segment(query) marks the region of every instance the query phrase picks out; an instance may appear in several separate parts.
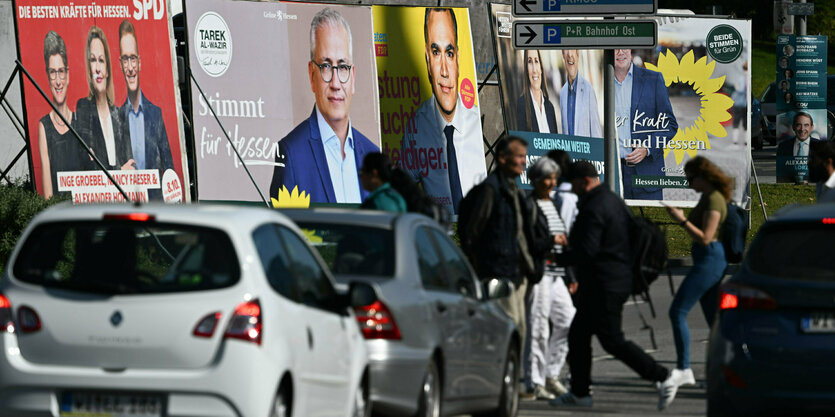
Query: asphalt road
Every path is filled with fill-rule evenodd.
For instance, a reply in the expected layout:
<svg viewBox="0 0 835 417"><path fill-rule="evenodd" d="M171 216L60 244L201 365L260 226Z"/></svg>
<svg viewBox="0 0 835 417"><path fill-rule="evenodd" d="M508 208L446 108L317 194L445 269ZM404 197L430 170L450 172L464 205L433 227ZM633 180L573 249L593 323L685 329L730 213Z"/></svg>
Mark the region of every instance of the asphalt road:
<svg viewBox="0 0 835 417"><path fill-rule="evenodd" d="M619 361L607 355L595 338L593 349L594 359L592 374L593 408L562 408L552 407L545 401L522 401L519 417L567 415L590 415L644 416L660 413L657 409L658 393L653 383L644 380ZM625 305L623 313L623 328L627 337L645 349L664 366L671 368L675 366L676 356L671 327L667 312L672 299L668 277L663 274L651 287L651 297L658 317L653 319L650 314L649 305L645 303ZM698 304L687 317L691 335L691 365L697 380L697 386L681 387L675 400L662 414L666 416L704 416L706 412L706 401L704 385L704 370L707 347L708 327ZM653 348L649 330L645 330L638 314L638 309L642 312L653 329L657 350ZM673 284L677 288L687 271L686 267L673 269Z"/></svg>

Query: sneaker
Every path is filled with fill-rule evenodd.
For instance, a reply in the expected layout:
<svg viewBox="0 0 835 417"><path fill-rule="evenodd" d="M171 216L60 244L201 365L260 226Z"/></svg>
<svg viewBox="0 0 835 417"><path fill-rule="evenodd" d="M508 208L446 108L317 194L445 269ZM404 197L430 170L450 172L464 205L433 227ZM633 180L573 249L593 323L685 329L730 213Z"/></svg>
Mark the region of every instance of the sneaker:
<svg viewBox="0 0 835 417"><path fill-rule="evenodd" d="M695 377L691 368L687 368L682 370L678 369L675 369L672 371L674 375L676 375L678 385L696 385Z"/></svg>
<svg viewBox="0 0 835 417"><path fill-rule="evenodd" d="M570 392L568 392L554 399L549 401L549 405L554 406L566 406L587 407L591 407L593 403L592 402L592 396L578 397Z"/></svg>
<svg viewBox="0 0 835 417"><path fill-rule="evenodd" d="M537 400L552 400L557 397L543 386L538 384L534 387L534 395Z"/></svg>
<svg viewBox="0 0 835 417"><path fill-rule="evenodd" d="M519 390L519 399L522 401L532 401L536 399L537 398L535 392L523 390Z"/></svg>
<svg viewBox="0 0 835 417"><path fill-rule="evenodd" d="M545 388L556 396L560 396L568 392L568 389L561 383L557 377L546 377L546 383Z"/></svg>
<svg viewBox="0 0 835 417"><path fill-rule="evenodd" d="M657 382L657 387L659 391L659 396L658 409L663 410L674 400L679 384L678 380L682 377L679 375L681 371L677 369L673 369L667 379L662 382Z"/></svg>

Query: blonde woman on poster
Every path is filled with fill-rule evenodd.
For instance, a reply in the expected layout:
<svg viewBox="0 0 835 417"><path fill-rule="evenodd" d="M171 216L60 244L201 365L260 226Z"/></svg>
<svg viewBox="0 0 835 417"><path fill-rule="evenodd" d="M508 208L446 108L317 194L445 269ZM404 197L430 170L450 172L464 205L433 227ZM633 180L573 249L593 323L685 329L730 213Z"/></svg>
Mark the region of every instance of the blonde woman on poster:
<svg viewBox="0 0 835 417"><path fill-rule="evenodd" d="M524 50L525 70L523 94L517 99L517 130L546 133L559 133L555 109L549 98L548 90L543 68L541 55L539 50Z"/></svg>
<svg viewBox="0 0 835 417"><path fill-rule="evenodd" d="M86 46L86 67L89 95L78 100L76 108L78 125L76 130L108 170L120 170L135 169L129 138L125 139L124 130L124 120L119 109L114 104L114 89L112 76L110 51L105 34L99 26L94 26L89 29ZM90 169L97 169L96 164L90 164Z"/></svg>
<svg viewBox="0 0 835 417"><path fill-rule="evenodd" d="M72 171L81 169L81 155L79 151L81 147L66 125L55 111L51 111L40 120L38 127L38 135L41 163L41 180L43 184L43 196L47 199L56 194L58 188L57 173L63 171ZM53 31L49 31L44 40L44 59L53 102L64 119L74 124L75 115L67 105L67 94L69 82L69 71L66 46L62 37Z"/></svg>

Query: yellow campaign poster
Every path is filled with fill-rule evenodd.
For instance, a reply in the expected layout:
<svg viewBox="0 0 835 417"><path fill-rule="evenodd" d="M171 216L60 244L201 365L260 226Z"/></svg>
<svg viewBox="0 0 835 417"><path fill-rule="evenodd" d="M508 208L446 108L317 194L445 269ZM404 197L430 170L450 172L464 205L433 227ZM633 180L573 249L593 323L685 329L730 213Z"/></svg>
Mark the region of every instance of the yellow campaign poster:
<svg viewBox="0 0 835 417"><path fill-rule="evenodd" d="M374 50L376 58L380 112L382 150L394 162L411 174L413 179L421 184L428 195L455 214L461 198L476 184L485 178L486 172L473 50L468 10L464 8L441 8L374 6L372 10L374 30Z"/></svg>

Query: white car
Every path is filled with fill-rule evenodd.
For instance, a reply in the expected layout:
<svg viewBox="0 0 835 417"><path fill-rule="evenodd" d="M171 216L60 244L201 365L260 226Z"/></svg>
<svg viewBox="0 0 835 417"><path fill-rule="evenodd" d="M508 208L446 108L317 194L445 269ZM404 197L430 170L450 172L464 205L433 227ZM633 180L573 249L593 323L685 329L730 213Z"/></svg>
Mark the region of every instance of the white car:
<svg viewBox="0 0 835 417"><path fill-rule="evenodd" d="M352 284L347 294L335 290L330 272L294 224L273 210L235 206L191 205L118 205L74 206L62 204L42 212L28 225L10 258L0 286L0 416L236 416L240 417L307 416L366 416L370 414L367 352L351 307L368 304L374 290L365 283Z"/></svg>

